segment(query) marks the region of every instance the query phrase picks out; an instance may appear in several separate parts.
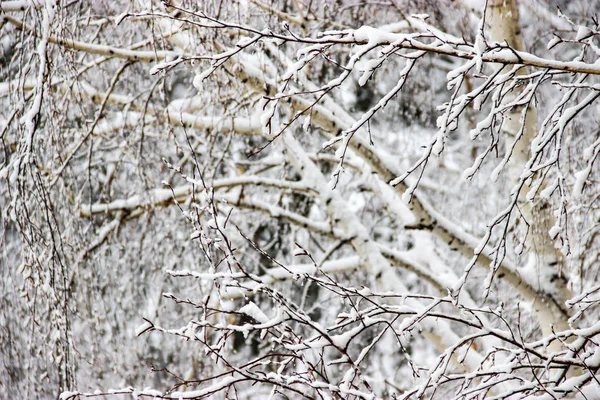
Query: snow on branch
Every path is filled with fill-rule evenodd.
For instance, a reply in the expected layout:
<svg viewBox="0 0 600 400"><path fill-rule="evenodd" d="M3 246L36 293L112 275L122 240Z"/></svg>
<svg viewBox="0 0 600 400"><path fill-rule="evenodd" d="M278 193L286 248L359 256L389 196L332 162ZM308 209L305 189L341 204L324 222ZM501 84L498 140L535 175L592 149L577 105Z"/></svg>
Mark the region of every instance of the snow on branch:
<svg viewBox="0 0 600 400"><path fill-rule="evenodd" d="M131 50L105 45L101 45L74 40L54 35L50 35L46 38L48 42L70 49L76 50L92 54L121 58L133 61L151 62L168 58L177 58L177 53L166 51L151 51ZM0 17L0 21L4 21L8 22L20 30L27 32L31 32L32 28L26 25L18 19L5 14Z"/></svg>

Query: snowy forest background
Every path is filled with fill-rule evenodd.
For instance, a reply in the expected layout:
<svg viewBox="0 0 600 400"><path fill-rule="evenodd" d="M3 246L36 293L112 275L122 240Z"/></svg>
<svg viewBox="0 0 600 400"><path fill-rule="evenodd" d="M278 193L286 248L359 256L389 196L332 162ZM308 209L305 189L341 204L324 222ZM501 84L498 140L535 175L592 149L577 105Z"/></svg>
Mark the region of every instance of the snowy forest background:
<svg viewBox="0 0 600 400"><path fill-rule="evenodd" d="M535 0L322 0L89 1L11 0L0 3L0 398L123 398L420 399L600 399L600 311L600 190L597 157L600 152L600 44L599 1Z"/></svg>

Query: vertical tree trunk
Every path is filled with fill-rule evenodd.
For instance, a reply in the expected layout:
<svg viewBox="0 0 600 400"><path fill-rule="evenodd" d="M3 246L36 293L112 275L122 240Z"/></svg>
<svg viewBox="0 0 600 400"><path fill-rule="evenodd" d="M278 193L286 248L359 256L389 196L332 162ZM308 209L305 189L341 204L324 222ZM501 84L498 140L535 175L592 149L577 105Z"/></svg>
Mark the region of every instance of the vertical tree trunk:
<svg viewBox="0 0 600 400"><path fill-rule="evenodd" d="M530 282L541 292L550 293L560 307L564 307L565 301L572 297L562 270L564 259L561 253L555 249L553 241L548 232L554 223L550 205L547 200L537 198L532 201L526 199L527 190L525 186L519 193L518 205L524 220L529 226L525 247L528 260L522 269L524 279L534 279L538 282ZM509 176L513 185L519 185L525 167L531 155L530 149L532 141L537 132L537 115L533 101L525 111L523 107L514 108L505 114L502 128L507 150L518 137L509 165ZM516 0L488 0L485 15L485 33L489 44L498 43L507 44L514 50L523 51L524 47L520 29L518 3ZM552 335L554 331L561 331L569 328L566 315L557 312L551 313L547 307L538 307L534 304L544 336ZM508 103L520 93L514 92L508 94L504 99L504 103ZM555 341L550 351L560 349L560 343ZM523 67L516 74L521 75L528 73L528 69Z"/></svg>

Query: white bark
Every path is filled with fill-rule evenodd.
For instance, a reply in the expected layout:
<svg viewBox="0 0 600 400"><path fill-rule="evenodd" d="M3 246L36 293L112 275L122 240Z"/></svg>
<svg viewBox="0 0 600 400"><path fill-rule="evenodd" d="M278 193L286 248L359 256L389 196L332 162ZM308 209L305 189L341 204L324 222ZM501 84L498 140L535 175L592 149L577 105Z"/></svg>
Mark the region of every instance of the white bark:
<svg viewBox="0 0 600 400"><path fill-rule="evenodd" d="M534 275L545 277L555 274L556 278L552 281L542 278L536 289L540 293L549 293L558 303L559 307L564 307L567 300L571 298L571 294L567 287L566 279L562 275L561 265L563 261L560 253L554 248L554 244L548 233L554 223L549 204L543 199L532 202L526 198L526 187L519 191L519 205L523 218L529 225L529 233L525 244L529 255L529 264L521 266L521 271L526 276L534 271ZM513 149L509 164L509 174L512 184L517 187L523 183L522 175L532 155L531 149L532 143L538 132L536 106L532 101L527 108L514 108L506 114L502 126L502 131L505 135L506 149ZM519 8L516 0L488 0L485 17L485 36L491 46L495 43L505 43L517 51L524 51L519 18ZM533 304L537 312L541 328L545 336L551 336L556 331L569 330L568 315L539 305L544 301L540 295ZM507 94L503 101L508 103L517 97L519 92ZM555 351L561 349L561 343L554 341L549 349ZM523 67L516 75L525 75L529 71Z"/></svg>

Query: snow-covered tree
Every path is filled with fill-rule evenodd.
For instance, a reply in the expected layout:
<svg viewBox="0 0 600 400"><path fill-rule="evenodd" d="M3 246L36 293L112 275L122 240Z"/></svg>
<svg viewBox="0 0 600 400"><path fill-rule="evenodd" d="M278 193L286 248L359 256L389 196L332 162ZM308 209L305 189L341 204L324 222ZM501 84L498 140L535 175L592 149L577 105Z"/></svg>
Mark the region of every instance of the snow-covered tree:
<svg viewBox="0 0 600 400"><path fill-rule="evenodd" d="M335 399L600 398L599 244L600 221L598 173L600 72L600 31L596 1L484 0L395 0L99 1L12 0L0 2L0 355L0 397L32 398L212 398Z"/></svg>

